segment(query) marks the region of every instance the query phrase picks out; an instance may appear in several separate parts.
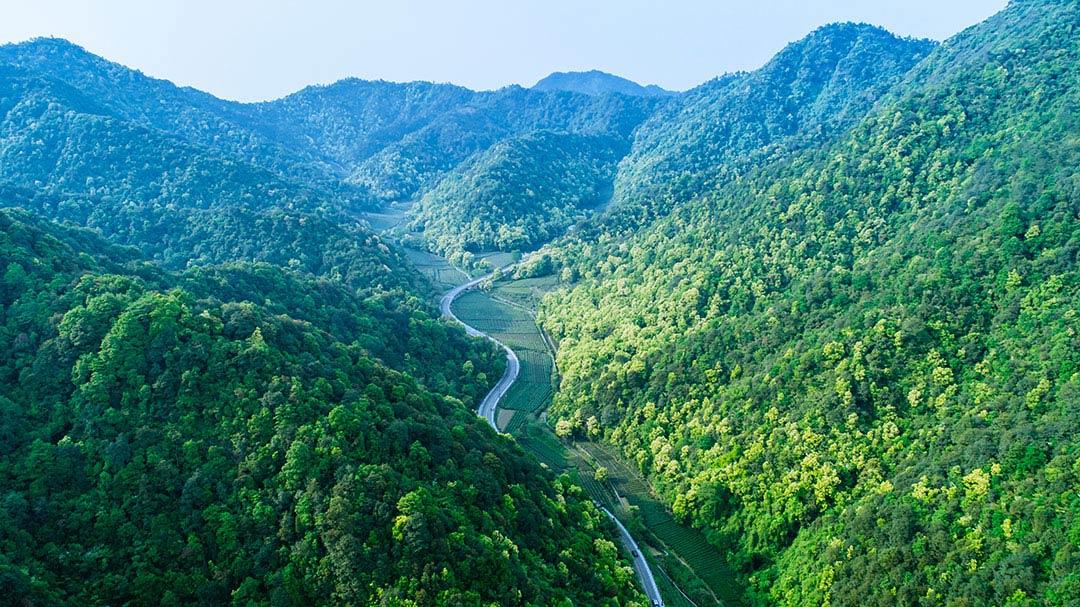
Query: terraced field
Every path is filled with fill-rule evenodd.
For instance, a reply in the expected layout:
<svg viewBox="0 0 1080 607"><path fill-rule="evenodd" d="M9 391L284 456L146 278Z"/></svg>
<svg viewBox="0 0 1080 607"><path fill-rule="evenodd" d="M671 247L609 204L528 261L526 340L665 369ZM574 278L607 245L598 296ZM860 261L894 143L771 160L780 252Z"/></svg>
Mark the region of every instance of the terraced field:
<svg viewBox="0 0 1080 607"><path fill-rule="evenodd" d="M492 270L512 264L519 260L521 256L520 253L512 252L492 251L494 252L485 252L476 254L475 259L479 262L486 265Z"/></svg>
<svg viewBox="0 0 1080 607"><path fill-rule="evenodd" d="M536 310L540 299L545 294L558 286L558 279L554 276L537 277L500 281L495 287L495 296L512 304L531 310Z"/></svg>
<svg viewBox="0 0 1080 607"><path fill-rule="evenodd" d="M494 301L489 294L482 291L474 291L462 295L454 304L454 312L463 321L480 330L490 334L512 348L518 355L521 365L519 377L500 404L500 408L519 412L501 429L511 433L522 428L528 414L541 410L549 403L553 392L553 363L547 347L532 318L527 312Z"/></svg>
<svg viewBox="0 0 1080 607"><path fill-rule="evenodd" d="M661 503L651 497L647 484L638 474L599 445L584 442L580 449L568 450L537 415L550 403L556 380L554 366L550 351L531 314L543 294L558 285L555 277L500 281L492 292L473 291L460 296L454 304L454 312L461 320L495 337L515 350L521 363L520 376L500 404L499 425L503 431L513 434L523 447L551 469L569 472L591 498L613 510L624 511L616 493L636 508L647 535L649 549L642 545L667 604L680 607L701 607L716 603L713 597L718 596L729 605L739 604L731 577L717 551L696 531L676 523ZM410 261L442 291L466 281L469 277L442 258L423 251L406 249ZM609 469L609 481L603 484L595 481L594 472L597 465ZM487 257L497 267L510 259Z"/></svg>
<svg viewBox="0 0 1080 607"><path fill-rule="evenodd" d="M533 423L526 423L515 436L524 449L536 456L538 460L554 470L559 471L566 470L570 465L567 460L567 451L550 430L543 426L538 422Z"/></svg>
<svg viewBox="0 0 1080 607"><path fill-rule="evenodd" d="M443 258L423 251L403 247L406 256L413 265L433 283L436 289L440 293L466 281L470 277L460 270L451 265Z"/></svg>

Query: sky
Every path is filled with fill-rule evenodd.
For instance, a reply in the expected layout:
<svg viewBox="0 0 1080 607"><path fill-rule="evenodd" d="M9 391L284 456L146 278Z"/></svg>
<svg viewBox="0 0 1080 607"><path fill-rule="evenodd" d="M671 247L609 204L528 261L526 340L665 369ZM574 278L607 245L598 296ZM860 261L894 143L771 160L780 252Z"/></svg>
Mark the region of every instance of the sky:
<svg viewBox="0 0 1080 607"><path fill-rule="evenodd" d="M423 80L455 83L482 91L516 83L529 86L552 71L600 69L641 82L681 91L727 72L757 68L786 45L827 22L854 21L880 25L898 34L942 40L1004 8L1004 0L305 0L7 0L0 23L0 42L17 42L40 36L64 37L97 54L149 74L233 100L251 101L277 98L311 84L328 83L346 77L400 81Z"/></svg>

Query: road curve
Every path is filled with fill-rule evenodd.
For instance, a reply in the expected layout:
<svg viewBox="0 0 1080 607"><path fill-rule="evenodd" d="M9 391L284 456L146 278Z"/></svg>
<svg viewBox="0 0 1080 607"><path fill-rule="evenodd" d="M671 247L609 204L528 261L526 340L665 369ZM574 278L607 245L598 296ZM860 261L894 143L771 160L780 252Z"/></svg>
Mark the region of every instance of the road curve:
<svg viewBox="0 0 1080 607"><path fill-rule="evenodd" d="M496 417L497 405L518 377L520 366L519 359L513 350L500 341L460 320L452 311L452 304L459 296L493 277L492 273L468 281L455 287L444 294L440 301L440 309L442 316L463 326L469 336L487 338L507 353L507 367L502 377L481 401L477 409L478 415L484 418L498 432ZM655 607L663 607L663 601L650 568L637 544L623 524L606 508L601 508L619 529L621 542L631 554L633 567L643 586L647 596ZM502 268L503 273L512 267Z"/></svg>
<svg viewBox="0 0 1080 607"><path fill-rule="evenodd" d="M617 526L624 546L631 551L633 565L636 572L643 585L647 596L656 607L663 607L664 603L650 568L642 552L626 528L607 508L600 507Z"/></svg>
<svg viewBox="0 0 1080 607"><path fill-rule="evenodd" d="M483 282L493 277L493 273L471 280L456 287L444 294L440 302L440 309L443 316L462 325L465 329L467 334L474 337L483 337L491 341L504 350L507 356L507 367L502 377L480 402L477 411L478 415L484 418L498 433L499 429L496 420L497 405L516 380L520 370L520 362L513 350L495 338L471 326L457 318L451 309L453 303L461 294L474 288Z"/></svg>

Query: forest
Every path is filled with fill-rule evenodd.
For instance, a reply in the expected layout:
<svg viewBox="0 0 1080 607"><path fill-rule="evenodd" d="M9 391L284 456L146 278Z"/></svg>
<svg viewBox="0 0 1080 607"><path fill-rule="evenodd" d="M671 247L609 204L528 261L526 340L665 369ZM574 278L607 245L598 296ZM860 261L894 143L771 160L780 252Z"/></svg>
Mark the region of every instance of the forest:
<svg viewBox="0 0 1080 607"><path fill-rule="evenodd" d="M0 484L0 588L28 604L444 604L630 604L636 596L628 568L617 561L615 545L605 538L606 518L567 480L546 474L513 443L498 439L465 403L479 399L503 363L492 351L416 308L404 308L377 295L361 299L344 286L266 264L237 264L170 273L86 231L43 223L19 211L0 211L0 249L6 264L0 283L0 342L6 354L0 367Z"/></svg>
<svg viewBox="0 0 1080 607"><path fill-rule="evenodd" d="M1066 606L1080 603L1080 38L1080 5L1073 0L1012 0L1000 13L941 42L898 36L873 25L836 22L789 44L758 69L723 75L680 93L595 71L555 73L535 86L476 91L450 84L346 79L255 104L227 101L105 60L68 41L50 38L0 46L0 596L19 605L137 605L648 606L615 527L582 488L631 478L656 511L726 558L722 568L747 606ZM474 408L505 371L505 354L439 316L438 299L454 269L495 271L548 370L527 406L550 451L586 443L604 462L586 479L540 463L526 441L492 431ZM494 332L510 330L485 311Z"/></svg>
<svg viewBox="0 0 1080 607"><path fill-rule="evenodd" d="M854 127L827 145L789 153L715 184L670 180L665 188L699 187L695 193L671 197L673 210L624 239L625 221L641 223L643 215L615 216L592 236L551 248L552 270L578 281L544 300L542 323L558 341L562 383L551 412L577 434L591 433L616 447L655 483L676 515L704 530L748 579L752 603L775 605L1068 605L1080 600L1079 552L1080 325L1078 126L1079 7L1067 2L1015 2L1006 11L938 47Z"/></svg>

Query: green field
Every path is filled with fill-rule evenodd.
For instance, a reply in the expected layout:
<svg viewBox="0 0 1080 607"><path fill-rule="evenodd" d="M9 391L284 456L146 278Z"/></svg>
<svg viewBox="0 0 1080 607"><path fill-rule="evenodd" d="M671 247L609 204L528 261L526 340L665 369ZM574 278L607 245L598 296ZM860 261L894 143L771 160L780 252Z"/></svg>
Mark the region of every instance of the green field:
<svg viewBox="0 0 1080 607"><path fill-rule="evenodd" d="M369 225L372 231L382 233L389 231L403 223L407 213L413 202L397 202L389 205L380 212L363 213L362 217Z"/></svg>
<svg viewBox="0 0 1080 607"><path fill-rule="evenodd" d="M496 298L504 300L515 306L520 306L534 311L538 308L539 302L543 295L560 285L555 275L535 278L527 278L512 280L501 280L495 285L494 294Z"/></svg>
<svg viewBox="0 0 1080 607"><path fill-rule="evenodd" d="M536 421L531 421L524 425L515 437L524 449L536 456L539 460L553 470L560 471L566 470L570 465L567 460L568 454L566 448L542 422Z"/></svg>
<svg viewBox="0 0 1080 607"><path fill-rule="evenodd" d="M437 290L442 291L448 290L470 278L467 274L451 265L443 258L424 251L407 248L403 248L407 258L417 269L433 283Z"/></svg>
<svg viewBox="0 0 1080 607"><path fill-rule="evenodd" d="M478 263L485 265L492 270L512 264L519 260L522 255L518 252L491 251L491 252L476 253L474 257Z"/></svg>
<svg viewBox="0 0 1080 607"><path fill-rule="evenodd" d="M550 403L555 383L552 358L529 310L534 309L540 297L558 284L553 277L527 279L499 281L492 292L475 291L461 296L455 304L454 311L462 320L502 341L515 350L521 362L521 375L499 407L516 411L503 430L513 434L524 448L553 470L568 470L590 497L617 512L625 519L628 514L616 498L616 492L634 507L637 519L646 531L645 543L654 549L649 559L662 573L655 574L667 604L686 607L716 604L715 596L729 605L739 605L739 587L719 551L705 540L700 532L676 522L663 504L653 497L645 480L621 459L595 443L581 443L569 451L535 415ZM603 485L594 479L596 465L608 468L609 481ZM686 600L684 592L694 601Z"/></svg>
<svg viewBox="0 0 1080 607"><path fill-rule="evenodd" d="M455 314L464 322L495 337L513 349L518 356L521 364L519 377L500 404L500 408L530 413L542 410L550 401L553 391L553 363L545 343L532 317L524 311L496 302L484 291L473 291L458 297L453 307ZM510 432L520 429L525 421L525 417L517 414L504 430Z"/></svg>
<svg viewBox="0 0 1080 607"><path fill-rule="evenodd" d="M730 605L739 604L738 588L720 553L697 531L676 522L661 502L653 498L645 480L622 460L598 444L581 442L569 451L537 416L550 404L556 382L550 351L531 313L544 293L558 285L554 277L499 281L491 292L478 290L463 294L454 303L454 312L464 322L502 341L516 352L522 365L519 377L498 407L515 412L501 430L514 435L523 448L553 470L570 472L589 497L619 513L626 520L627 514L615 492L635 507L637 519L646 531L643 543L652 547L649 556L667 604L680 607L715 605L714 595ZM467 275L440 257L423 251L406 249L409 260L441 290L447 290L467 279ZM594 479L595 466L604 466L609 471L609 481L603 485ZM493 258L497 262L510 262L506 259ZM689 595L693 602L684 598L683 593Z"/></svg>

